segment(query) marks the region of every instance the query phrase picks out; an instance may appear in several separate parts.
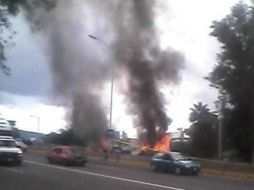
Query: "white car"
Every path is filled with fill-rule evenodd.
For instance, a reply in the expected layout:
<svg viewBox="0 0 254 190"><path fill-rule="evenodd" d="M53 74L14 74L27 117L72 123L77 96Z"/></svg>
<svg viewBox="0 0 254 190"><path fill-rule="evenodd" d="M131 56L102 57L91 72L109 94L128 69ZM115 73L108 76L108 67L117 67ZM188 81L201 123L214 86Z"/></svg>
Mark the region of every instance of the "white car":
<svg viewBox="0 0 254 190"><path fill-rule="evenodd" d="M16 147L15 140L11 137L4 136L0 136L0 163L3 164L8 164L21 165L23 157L23 153L21 149Z"/></svg>

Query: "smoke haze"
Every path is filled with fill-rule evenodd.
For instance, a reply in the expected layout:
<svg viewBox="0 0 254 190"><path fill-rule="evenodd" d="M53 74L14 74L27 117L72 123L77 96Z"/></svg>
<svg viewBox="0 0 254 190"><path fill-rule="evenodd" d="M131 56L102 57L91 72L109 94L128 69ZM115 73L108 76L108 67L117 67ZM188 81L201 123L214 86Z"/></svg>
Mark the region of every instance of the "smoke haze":
<svg viewBox="0 0 254 190"><path fill-rule="evenodd" d="M50 65L53 75L55 91L58 96L62 97L66 104L72 108L72 124L73 128L79 135L92 136L97 140L107 126L107 121L105 111L100 100L101 89L106 81L108 81L110 73L110 64L114 65L114 71L118 76L123 69L128 75L128 83L129 89L127 95L129 106L132 112L138 119L138 126L146 130L146 141L152 147L161 134L167 130L171 120L165 112L164 101L163 97L159 91L160 82L166 82L169 84L175 84L179 79L179 71L183 66L183 57L177 52L170 49L166 50L160 50L159 35L154 24L155 16L154 9L156 5L154 0L110 0L106 1L100 0L79 0L75 1L63 0L58 0L55 7L49 12L40 9L36 12L34 20L38 23L48 41L48 55L51 61ZM103 44L88 38L88 34L94 34L100 37L107 43L112 45L107 47Z"/></svg>
<svg viewBox="0 0 254 190"><path fill-rule="evenodd" d="M108 55L100 44L98 44L87 37L89 31L93 32L97 30L92 25L91 19L93 15L93 10L88 8L88 4L83 1L74 1L62 0L56 2L56 7L49 11L45 11L44 9L38 8L33 18L36 25L44 35L48 45L47 54L50 60L50 66L53 76L54 87L55 95L61 100L63 104L71 108L71 126L73 127L75 134L82 138L84 138L96 141L103 135L103 133L107 126L107 120L104 107L99 96L102 87L109 76Z"/></svg>

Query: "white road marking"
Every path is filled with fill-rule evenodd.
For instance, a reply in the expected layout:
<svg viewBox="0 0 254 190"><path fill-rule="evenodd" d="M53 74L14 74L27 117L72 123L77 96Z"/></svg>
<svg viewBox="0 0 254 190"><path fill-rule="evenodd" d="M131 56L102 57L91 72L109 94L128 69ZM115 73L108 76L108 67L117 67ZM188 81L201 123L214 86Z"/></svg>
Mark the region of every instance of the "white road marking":
<svg viewBox="0 0 254 190"><path fill-rule="evenodd" d="M169 186L153 183L141 181L125 178L117 177L109 175L102 174L93 172L84 171L76 169L67 168L59 166L46 164L33 161L27 160L24 161L24 162L35 165L41 166L58 169L66 171L79 173L81 174L94 176L106 178L111 179L128 182L133 183L150 186L164 189L177 190L186 190L186 189Z"/></svg>

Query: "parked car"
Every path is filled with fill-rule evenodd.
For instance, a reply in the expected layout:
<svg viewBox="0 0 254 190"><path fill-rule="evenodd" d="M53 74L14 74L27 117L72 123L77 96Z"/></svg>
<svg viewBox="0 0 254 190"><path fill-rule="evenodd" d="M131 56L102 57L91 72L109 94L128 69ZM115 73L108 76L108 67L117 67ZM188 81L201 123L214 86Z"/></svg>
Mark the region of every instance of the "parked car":
<svg viewBox="0 0 254 190"><path fill-rule="evenodd" d="M28 146L20 139L15 139L15 141L16 147L20 148L23 152L27 152L27 150Z"/></svg>
<svg viewBox="0 0 254 190"><path fill-rule="evenodd" d="M151 163L151 169L154 171L166 171L171 172L177 174L190 174L197 175L200 171L200 164L196 161L186 157L177 152L171 152L169 153L157 153L153 156L150 165Z"/></svg>
<svg viewBox="0 0 254 190"><path fill-rule="evenodd" d="M47 152L46 157L49 163L54 163L66 165L74 165L83 166L86 164L87 160L82 149L78 147L66 146L57 146L50 148Z"/></svg>
<svg viewBox="0 0 254 190"><path fill-rule="evenodd" d="M15 141L12 137L6 136L0 136L0 163L3 164L8 164L21 165L23 157L23 154L21 149L16 147Z"/></svg>

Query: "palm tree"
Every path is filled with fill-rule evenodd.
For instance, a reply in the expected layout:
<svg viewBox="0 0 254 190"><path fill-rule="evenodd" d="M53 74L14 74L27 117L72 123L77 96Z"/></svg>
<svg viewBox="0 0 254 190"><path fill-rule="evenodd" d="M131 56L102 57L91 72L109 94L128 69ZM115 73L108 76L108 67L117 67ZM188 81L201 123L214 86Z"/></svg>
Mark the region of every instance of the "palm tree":
<svg viewBox="0 0 254 190"><path fill-rule="evenodd" d="M189 116L189 118L190 122L195 123L211 123L215 122L217 117L216 112L211 112L207 104L202 104L200 101L198 104L194 104L194 108L191 108L190 118Z"/></svg>
<svg viewBox="0 0 254 190"><path fill-rule="evenodd" d="M191 112L189 117L189 121L193 123L191 125L190 127L187 132L187 133L191 138L191 154L194 156L208 157L212 157L215 156L216 152L217 135L216 130L217 117L216 112L211 112L207 105L208 104L202 104L200 101L198 104L194 104L194 108L191 108Z"/></svg>

